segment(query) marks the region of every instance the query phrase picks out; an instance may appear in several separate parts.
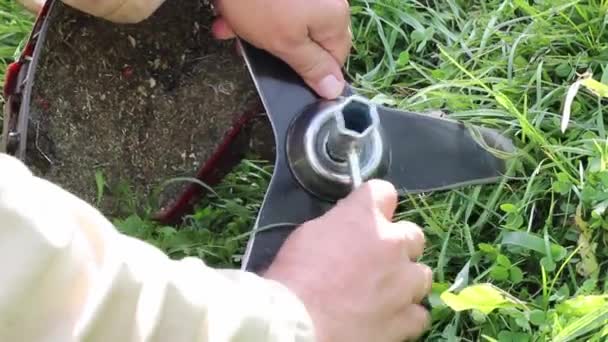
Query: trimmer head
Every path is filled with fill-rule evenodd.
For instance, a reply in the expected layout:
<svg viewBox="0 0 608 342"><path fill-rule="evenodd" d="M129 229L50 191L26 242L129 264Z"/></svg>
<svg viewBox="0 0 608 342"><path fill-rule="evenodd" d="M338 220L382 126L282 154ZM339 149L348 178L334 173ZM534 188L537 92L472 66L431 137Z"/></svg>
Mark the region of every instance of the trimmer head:
<svg viewBox="0 0 608 342"><path fill-rule="evenodd" d="M245 256L243 268L255 272L262 272L267 268L289 234L301 224L325 213L338 200L349 194L355 180L345 156L345 146L352 144L361 146L355 151L361 182L373 178L386 180L394 184L401 195L450 189L467 185L492 183L503 177L507 169L507 159L516 150L510 140L493 130L482 127L468 126L456 121L380 106L356 94L351 87L347 87L342 97L332 101L320 99L303 81L298 75L283 62L266 52L243 42L243 50L251 74L273 127L277 146L275 170Z"/></svg>

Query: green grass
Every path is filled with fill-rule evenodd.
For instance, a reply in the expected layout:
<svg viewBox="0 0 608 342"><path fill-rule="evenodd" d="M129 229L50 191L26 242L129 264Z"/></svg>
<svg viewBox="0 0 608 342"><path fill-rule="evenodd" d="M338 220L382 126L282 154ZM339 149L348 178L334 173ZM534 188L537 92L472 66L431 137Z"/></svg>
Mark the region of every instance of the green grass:
<svg viewBox="0 0 608 342"><path fill-rule="evenodd" d="M608 250L608 220L604 214L608 203L608 146L604 120L607 102L583 87L573 102L571 122L565 134L559 131L562 109L568 87L577 80L577 74L591 72L595 80L608 83L608 1L490 1L456 1L351 0L355 43L347 68L357 87L374 99L413 111L441 109L456 119L501 130L513 138L519 151L508 178L497 184L456 189L452 191L403 198L396 219L411 220L424 227L428 242L423 261L434 268L433 323L426 340L470 341L602 341L607 333L608 303L604 295L608 286L605 275ZM195 254L214 265L237 266L270 174L270 167L259 162L245 162L216 189L218 196L205 200L181 227L161 227L149 220L145 212L114 220L120 230L156 244L174 258ZM28 27L27 20L15 13L12 1L0 0L0 33L2 58L10 57ZM138 206L142 200L126 197L125 205Z"/></svg>
<svg viewBox="0 0 608 342"><path fill-rule="evenodd" d="M3 80L5 71L8 64L13 61L25 39L28 35L33 23L33 16L19 5L16 1L2 0L0 3L0 76ZM0 122L2 117L0 114Z"/></svg>

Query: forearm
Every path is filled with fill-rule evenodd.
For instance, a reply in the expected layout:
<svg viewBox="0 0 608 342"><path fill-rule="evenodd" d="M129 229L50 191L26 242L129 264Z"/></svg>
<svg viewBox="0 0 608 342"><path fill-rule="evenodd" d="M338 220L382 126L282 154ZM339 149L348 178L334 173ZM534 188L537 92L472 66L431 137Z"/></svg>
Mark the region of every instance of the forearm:
<svg viewBox="0 0 608 342"><path fill-rule="evenodd" d="M170 259L153 246L121 234L95 209L56 186L34 176L16 160L0 154L0 268L2 272L0 287L0 340L13 341L305 341L312 341L312 328L309 317L300 301L281 285L239 270L216 270L208 267L200 260L192 258L176 261Z"/></svg>
<svg viewBox="0 0 608 342"><path fill-rule="evenodd" d="M146 19L156 11L162 4L166 0L106 0L102 1L96 0L61 0L66 4L84 12L88 13L94 16L118 23L136 23Z"/></svg>

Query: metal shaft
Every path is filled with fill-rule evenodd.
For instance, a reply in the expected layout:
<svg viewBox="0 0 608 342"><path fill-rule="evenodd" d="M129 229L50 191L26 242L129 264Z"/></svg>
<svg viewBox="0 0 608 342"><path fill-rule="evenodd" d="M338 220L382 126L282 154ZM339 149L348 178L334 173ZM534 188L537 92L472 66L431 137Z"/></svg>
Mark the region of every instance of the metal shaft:
<svg viewBox="0 0 608 342"><path fill-rule="evenodd" d="M352 149L348 156L348 161L353 190L359 187L362 183L362 179L359 156L356 149Z"/></svg>

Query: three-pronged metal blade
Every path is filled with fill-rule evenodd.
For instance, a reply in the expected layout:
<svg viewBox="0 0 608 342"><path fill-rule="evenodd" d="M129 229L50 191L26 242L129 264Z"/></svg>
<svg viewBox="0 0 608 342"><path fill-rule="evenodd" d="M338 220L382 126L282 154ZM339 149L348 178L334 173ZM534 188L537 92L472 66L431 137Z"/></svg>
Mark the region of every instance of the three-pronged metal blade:
<svg viewBox="0 0 608 342"><path fill-rule="evenodd" d="M414 113L409 113L383 107L378 107L381 127L390 151L389 168L382 178L393 183L402 194L442 190L467 185L493 182L502 176L506 167L506 162L488 151L488 147L504 152L510 152L512 148L510 141L494 131L477 127L467 127L461 123ZM256 48L245 42L241 42L242 50L250 72L273 128L276 141L276 154L275 169L247 247L242 267L246 270L258 273L263 272L270 264L285 240L296 227L325 213L334 204L325 202L306 191L294 177L288 163L286 148L287 135L291 122L308 107L316 103L320 99L288 65L264 51ZM353 92L347 87L345 96Z"/></svg>

